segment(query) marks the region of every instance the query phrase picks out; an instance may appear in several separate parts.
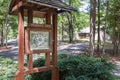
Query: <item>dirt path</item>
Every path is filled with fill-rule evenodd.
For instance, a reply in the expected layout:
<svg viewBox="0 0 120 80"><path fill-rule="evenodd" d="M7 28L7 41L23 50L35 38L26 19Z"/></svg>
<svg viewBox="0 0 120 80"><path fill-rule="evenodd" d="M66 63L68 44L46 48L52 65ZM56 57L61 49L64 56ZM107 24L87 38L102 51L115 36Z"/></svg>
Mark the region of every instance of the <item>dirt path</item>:
<svg viewBox="0 0 120 80"><path fill-rule="evenodd" d="M62 43L58 44L58 52L63 52L61 51L66 52L72 54L79 54L84 53L87 46L86 44L77 43L75 44L71 44ZM0 56L12 59L13 60L17 60L18 59L17 54L18 56L18 49L17 40L15 39L16 40L12 40L8 42L8 46L13 48L6 50L0 50Z"/></svg>
<svg viewBox="0 0 120 80"><path fill-rule="evenodd" d="M68 44L62 43L58 45L58 51L61 52L63 51L68 53L76 55L77 54L81 54L85 53L85 52L87 48L87 44L82 43L78 43Z"/></svg>
<svg viewBox="0 0 120 80"><path fill-rule="evenodd" d="M18 53L18 49L17 40L15 39L13 40L12 40L8 42L8 46L12 48L10 49L8 49L0 50L0 56L7 58L9 58L13 60L18 60L18 56L17 58Z"/></svg>
<svg viewBox="0 0 120 80"><path fill-rule="evenodd" d="M120 77L120 61L116 61L114 62L116 66L116 68L113 72L113 75L118 76Z"/></svg>

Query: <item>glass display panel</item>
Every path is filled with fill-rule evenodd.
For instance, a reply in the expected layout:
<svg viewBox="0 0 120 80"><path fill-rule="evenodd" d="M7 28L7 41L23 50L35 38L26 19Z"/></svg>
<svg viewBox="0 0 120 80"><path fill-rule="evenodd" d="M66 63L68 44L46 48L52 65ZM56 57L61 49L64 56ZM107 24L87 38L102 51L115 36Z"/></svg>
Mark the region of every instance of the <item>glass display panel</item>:
<svg viewBox="0 0 120 80"><path fill-rule="evenodd" d="M30 48L31 50L35 50L48 49L50 48L50 33L46 31L47 32L43 31L30 31Z"/></svg>

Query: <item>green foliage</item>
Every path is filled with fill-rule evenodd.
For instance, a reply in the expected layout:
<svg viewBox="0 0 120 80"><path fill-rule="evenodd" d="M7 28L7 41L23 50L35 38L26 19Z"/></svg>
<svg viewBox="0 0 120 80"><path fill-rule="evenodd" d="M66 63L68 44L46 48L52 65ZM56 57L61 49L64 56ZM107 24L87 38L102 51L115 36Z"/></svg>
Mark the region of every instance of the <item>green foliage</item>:
<svg viewBox="0 0 120 80"><path fill-rule="evenodd" d="M108 34L109 32L110 34L114 39L114 36L117 36L114 34L117 29L118 34L120 34L119 30L120 32L120 22L119 21L120 17L119 19L120 14L118 13L120 13L120 9L119 6L120 0L110 0L109 3L109 12L108 17L109 15L108 20L109 28L107 30ZM116 19L114 18L117 17ZM116 26L116 30L115 28Z"/></svg>
<svg viewBox="0 0 120 80"><path fill-rule="evenodd" d="M14 80L15 74L17 70L18 66L18 63L14 61L10 60L12 59L4 58L0 57L0 80ZM31 76L29 75L25 75L25 80L30 80L31 78ZM26 67L26 66L25 65L25 67Z"/></svg>
<svg viewBox="0 0 120 80"><path fill-rule="evenodd" d="M113 80L113 77L111 73L114 68L114 65L106 59L102 58L96 58L84 56L76 56L64 54L60 54L58 57L58 65L60 73L60 80ZM33 73L32 78L31 80L36 80L40 79L45 80L50 80L50 72L46 72L42 73L34 74ZM44 59L39 59L34 62L34 66L38 66L36 67L43 65L44 65Z"/></svg>
<svg viewBox="0 0 120 80"><path fill-rule="evenodd" d="M17 21L18 23L17 17L11 16L9 16L8 23L9 21L8 26L8 39L12 39L17 37L18 32L18 28L17 25L18 27Z"/></svg>
<svg viewBox="0 0 120 80"><path fill-rule="evenodd" d="M75 8L77 11L75 12L68 13L68 12L60 14L58 17L58 22L59 30L58 28L59 32L58 30L59 34L59 38L60 40L62 36L63 38L68 40L68 37L70 39L71 37L72 40L75 39L76 32L77 34L80 30L81 29L85 27L88 27L89 25L89 14L85 13L86 12L81 12L80 10L80 6L81 8L83 4L81 0L61 0L63 1L67 4ZM85 0L84 2L86 2ZM62 33L63 31L63 35Z"/></svg>
<svg viewBox="0 0 120 80"><path fill-rule="evenodd" d="M114 80L119 80L119 77L116 77L113 79L113 75L112 77L111 73L114 68L114 65L110 62L108 62L108 60L101 58L97 58L82 56L74 56L66 54L60 54L58 57L58 65L60 73L60 80ZM14 78L15 73L17 69L17 63L11 60L6 58L1 58L0 56L0 80L13 80ZM25 80L40 80L38 79L46 80L50 80L51 78L51 71L46 71L48 72L37 73L29 75L27 75L25 76ZM44 58L40 58L34 61L34 67L39 67L45 65L45 60Z"/></svg>
<svg viewBox="0 0 120 80"><path fill-rule="evenodd" d="M42 79L43 80L47 80L51 79L51 71L49 71L40 73L31 74L31 79L29 80L37 80ZM34 67L39 67L45 65L45 60L42 58L40 58L34 61ZM47 76L47 77L46 78L46 76Z"/></svg>
<svg viewBox="0 0 120 80"><path fill-rule="evenodd" d="M0 57L0 80L14 80L14 76L17 69L17 63L14 62L10 59Z"/></svg>
<svg viewBox="0 0 120 80"><path fill-rule="evenodd" d="M9 8L10 0L1 0L0 3L0 32L1 34L3 31L3 37L2 38L5 42L5 38L7 41L7 39L16 38L18 32L17 31L17 24L18 26L17 22L16 18L17 19L15 16L11 16L8 14ZM2 34L0 35L1 37L2 35Z"/></svg>

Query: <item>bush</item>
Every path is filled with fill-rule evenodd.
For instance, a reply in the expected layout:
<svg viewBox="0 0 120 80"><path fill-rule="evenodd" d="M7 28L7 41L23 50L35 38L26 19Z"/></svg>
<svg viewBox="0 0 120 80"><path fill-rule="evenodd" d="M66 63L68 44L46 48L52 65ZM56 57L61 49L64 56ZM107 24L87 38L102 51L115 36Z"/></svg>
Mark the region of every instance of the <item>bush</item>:
<svg viewBox="0 0 120 80"><path fill-rule="evenodd" d="M113 80L113 77L111 73L114 68L114 65L106 59L102 58L96 58L84 56L75 56L64 54L60 54L58 57L58 65L60 73L60 80ZM38 79L46 80L50 80L51 72L45 72L41 73L37 73L32 75L32 79L30 80L40 80ZM44 65L44 61L45 63L44 59L39 59L34 62L34 66L36 66L36 67Z"/></svg>
<svg viewBox="0 0 120 80"><path fill-rule="evenodd" d="M64 58L60 57L57 58L59 58L58 61L58 65L60 72L60 77L61 79L59 80L114 80L112 79L113 77L111 73L114 68L114 65L110 62L107 61L107 59L101 58L96 58L84 56L72 56L70 55L65 57L65 54L64 56L63 54Z"/></svg>
<svg viewBox="0 0 120 80"><path fill-rule="evenodd" d="M51 78L51 71L46 71L48 72L43 72L31 74L31 79L29 80L41 80L39 79L44 80L50 80ZM38 58L40 59L35 60L33 65L35 66L33 67L39 67L45 65L45 60L42 58ZM47 76L47 77L46 78L46 76Z"/></svg>

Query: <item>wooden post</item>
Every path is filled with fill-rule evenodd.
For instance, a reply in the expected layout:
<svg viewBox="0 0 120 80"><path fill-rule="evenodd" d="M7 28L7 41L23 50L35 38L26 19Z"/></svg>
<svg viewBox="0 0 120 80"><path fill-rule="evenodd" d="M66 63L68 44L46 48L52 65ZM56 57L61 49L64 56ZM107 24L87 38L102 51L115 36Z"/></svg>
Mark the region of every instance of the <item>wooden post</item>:
<svg viewBox="0 0 120 80"><path fill-rule="evenodd" d="M53 40L54 40L53 44L53 48L52 61L54 68L54 70L52 72L52 80L59 80L59 72L57 66L57 13L54 13L53 16Z"/></svg>
<svg viewBox="0 0 120 80"><path fill-rule="evenodd" d="M32 23L33 23L33 11L32 10L28 10L28 25Z"/></svg>
<svg viewBox="0 0 120 80"><path fill-rule="evenodd" d="M46 66L49 67L50 67L50 53L46 53L45 55L46 59ZM51 24L51 13L47 13L46 16L46 24L52 25Z"/></svg>
<svg viewBox="0 0 120 80"><path fill-rule="evenodd" d="M24 12L23 8L20 8L18 14L18 70L15 76L15 79L13 80L24 80Z"/></svg>
<svg viewBox="0 0 120 80"><path fill-rule="evenodd" d="M33 53L29 50L30 53L28 55L28 69L31 70L33 69ZM30 24L33 23L33 11L32 10L28 10L28 28ZM28 39L28 41L29 41L29 40Z"/></svg>

